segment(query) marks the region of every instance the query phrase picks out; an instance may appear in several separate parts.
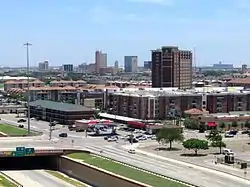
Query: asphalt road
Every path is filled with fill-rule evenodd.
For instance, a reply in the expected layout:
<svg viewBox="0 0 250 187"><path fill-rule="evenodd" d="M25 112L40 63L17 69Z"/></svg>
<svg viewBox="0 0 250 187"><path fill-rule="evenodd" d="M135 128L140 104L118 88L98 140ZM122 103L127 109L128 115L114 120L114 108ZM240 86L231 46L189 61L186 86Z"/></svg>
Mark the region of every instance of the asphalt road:
<svg viewBox="0 0 250 187"><path fill-rule="evenodd" d="M13 179L20 183L24 187L74 187L74 186L68 183L49 174L42 170L24 170L20 171L4 171L5 174L9 176Z"/></svg>
<svg viewBox="0 0 250 187"><path fill-rule="evenodd" d="M25 141L25 139L21 142L17 140L7 141L1 141L0 144L1 148L15 147L18 145L38 147L70 147L80 149L89 149L98 152L103 151L103 155L138 167L161 174L182 180L203 187L223 187L221 186L233 187L237 186L244 187L250 187L250 182L240 178L225 174L221 172L215 172L214 170L204 169L202 170L195 167L191 167L181 164L160 160L157 158L152 157L138 154L132 155L122 148L120 147L126 143L122 140L118 143L113 142L109 143L102 138L96 137L98 138L88 137L86 138L84 133L71 132L66 128L61 128L55 131L52 134L54 141L40 141L37 137L32 140L27 138ZM48 139L48 122L39 121L35 121L31 120L31 127L35 130L41 130L44 134L42 139ZM18 125L16 124L17 119L10 116L1 116L2 120L7 120L14 125ZM67 132L69 136L68 138L58 138L58 134L62 132Z"/></svg>
<svg viewBox="0 0 250 187"><path fill-rule="evenodd" d="M102 151L102 155L112 158L116 160L142 168L151 171L164 175L175 178L197 185L201 187L223 187L221 186L233 187L237 186L244 187L249 187L250 181L244 180L237 177L232 177L229 175L223 174L219 172L211 172L211 170L201 170L194 167L189 167L184 165L163 161L159 160L155 158L143 155L137 154L131 154L126 151L118 147L110 146L87 146L88 149L98 152Z"/></svg>

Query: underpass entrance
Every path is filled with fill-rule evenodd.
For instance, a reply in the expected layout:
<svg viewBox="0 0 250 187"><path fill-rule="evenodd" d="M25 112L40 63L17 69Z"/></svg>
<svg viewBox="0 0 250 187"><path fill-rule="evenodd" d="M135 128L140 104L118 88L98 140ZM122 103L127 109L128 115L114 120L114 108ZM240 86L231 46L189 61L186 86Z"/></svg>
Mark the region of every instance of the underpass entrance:
<svg viewBox="0 0 250 187"><path fill-rule="evenodd" d="M4 171L5 170L32 170L41 169L58 170L58 160L60 156L61 155L51 155L49 156L33 156L15 157L0 157L0 170Z"/></svg>

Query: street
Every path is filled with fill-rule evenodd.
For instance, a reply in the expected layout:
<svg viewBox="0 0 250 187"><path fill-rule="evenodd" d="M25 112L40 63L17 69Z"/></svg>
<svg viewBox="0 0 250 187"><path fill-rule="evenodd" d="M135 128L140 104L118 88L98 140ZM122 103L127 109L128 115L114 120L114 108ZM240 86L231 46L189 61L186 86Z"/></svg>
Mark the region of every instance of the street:
<svg viewBox="0 0 250 187"><path fill-rule="evenodd" d="M239 186L243 187L247 187L250 185L250 181L221 172L206 168L197 167L194 165L188 165L178 162L168 160L164 160L159 158L155 155L147 155L143 154L138 150L135 155L129 154L127 150L124 150L124 145L129 144L120 139L118 143L105 141L102 137L85 137L85 133L77 132L72 132L67 129L62 127L57 130L53 131L52 136L52 141L48 141L48 122L40 121L35 121L31 120L31 127L37 130L40 130L45 134L39 137L34 137L33 141L30 137L25 138L20 142L18 139L9 141L4 140L0 142L0 147L5 148L20 146L37 147L63 148L88 149L100 154L100 152L104 156L132 165L136 166L143 169L174 178L178 179L203 187L220 187L224 186L231 187ZM1 116L3 122L7 122L16 125L16 119L13 117L5 115L6 116ZM59 138L58 135L62 132L66 132L69 134L68 138ZM154 141L148 141L149 143ZM29 176L34 174L28 174ZM30 171L31 173L34 171Z"/></svg>
<svg viewBox="0 0 250 187"><path fill-rule="evenodd" d="M23 170L19 171L3 171L3 173L4 173L21 184L24 186L22 187L74 187L74 186L58 178L53 176L42 170Z"/></svg>

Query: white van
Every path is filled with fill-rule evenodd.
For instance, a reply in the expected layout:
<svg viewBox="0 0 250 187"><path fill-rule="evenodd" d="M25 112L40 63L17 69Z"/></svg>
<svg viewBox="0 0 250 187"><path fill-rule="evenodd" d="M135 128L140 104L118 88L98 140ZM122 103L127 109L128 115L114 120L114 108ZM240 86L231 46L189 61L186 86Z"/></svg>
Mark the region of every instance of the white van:
<svg viewBox="0 0 250 187"><path fill-rule="evenodd" d="M222 154L227 155L234 155L234 152L230 149L225 148L222 150Z"/></svg>

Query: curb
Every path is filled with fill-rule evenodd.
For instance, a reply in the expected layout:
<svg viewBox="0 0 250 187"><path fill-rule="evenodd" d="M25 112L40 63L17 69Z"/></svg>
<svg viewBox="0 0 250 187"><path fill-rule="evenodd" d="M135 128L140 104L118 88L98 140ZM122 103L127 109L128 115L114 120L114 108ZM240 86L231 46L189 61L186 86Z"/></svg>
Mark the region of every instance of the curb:
<svg viewBox="0 0 250 187"><path fill-rule="evenodd" d="M199 186L177 179L163 175L159 174L155 172L149 171L145 169L140 168L129 164L127 164L123 162L118 161L114 159L101 155L99 155L101 154L97 152L95 153L94 151L90 151L93 152L91 153L101 158L112 161L113 162L120 164L124 166L132 168L143 172L157 176L168 180L171 181L181 184L182 184L188 187L199 187Z"/></svg>
<svg viewBox="0 0 250 187"><path fill-rule="evenodd" d="M1 175L11 182L12 183L18 187L23 187L23 185L22 185L17 181L12 178L6 174L4 172L0 171L0 175Z"/></svg>

